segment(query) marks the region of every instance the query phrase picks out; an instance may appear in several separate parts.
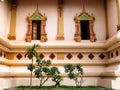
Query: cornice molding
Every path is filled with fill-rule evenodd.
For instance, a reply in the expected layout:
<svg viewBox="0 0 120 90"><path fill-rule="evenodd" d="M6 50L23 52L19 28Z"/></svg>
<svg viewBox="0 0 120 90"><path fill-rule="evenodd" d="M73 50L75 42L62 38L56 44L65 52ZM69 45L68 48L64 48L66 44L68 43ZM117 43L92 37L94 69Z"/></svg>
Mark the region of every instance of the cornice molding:
<svg viewBox="0 0 120 90"><path fill-rule="evenodd" d="M119 46L120 46L119 41L120 43L120 31L118 31L115 35L107 40L103 41L98 41L93 43L89 41L83 41L79 43L80 42L76 42L72 40L73 41L67 41L63 40L59 41L60 40L56 41L58 40L52 41L48 41L43 43L37 40L35 40L30 43L23 41L13 40L9 40L6 38L2 36L0 36L0 40L1 44L0 44L3 48L1 49L4 49L6 51L11 51L13 49L26 49L28 47L33 45L34 44L39 44L41 49L104 49L106 53L107 52L110 51L110 50L115 48Z"/></svg>
<svg viewBox="0 0 120 90"><path fill-rule="evenodd" d="M21 61L15 60L1 59L0 60L0 64L7 66L19 66L17 67L22 66L26 66L31 63L31 60L19 60ZM84 66L105 66L106 65L106 61L102 62L104 61L100 62L95 62L97 61L89 62L87 61L83 62L79 60L80 61L75 62L73 61L69 61L69 63L73 64L74 65L79 63ZM56 60L52 61L51 67L52 66L63 66L68 63L68 61L66 60L60 61L62 60ZM34 59L33 64L36 65L36 61Z"/></svg>
<svg viewBox="0 0 120 90"><path fill-rule="evenodd" d="M120 73L118 72L102 72L104 73L98 72L88 72L83 74L85 75L83 76L84 78L91 77L104 77L113 78L120 77ZM12 72L0 72L0 79L1 77L3 78L7 77L5 78L14 77L24 77L29 78L29 73L21 72L22 73ZM64 73L62 73L61 75L62 77L66 77L68 76ZM33 75L33 78L35 78L35 75Z"/></svg>

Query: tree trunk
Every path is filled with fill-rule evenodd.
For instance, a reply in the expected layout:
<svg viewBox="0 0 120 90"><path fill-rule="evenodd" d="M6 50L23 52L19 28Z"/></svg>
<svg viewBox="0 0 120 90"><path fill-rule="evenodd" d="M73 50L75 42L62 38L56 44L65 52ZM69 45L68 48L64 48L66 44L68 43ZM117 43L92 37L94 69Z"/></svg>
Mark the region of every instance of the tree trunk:
<svg viewBox="0 0 120 90"><path fill-rule="evenodd" d="M32 74L33 70L32 69L30 76L30 90L32 87ZM33 65L33 57L32 60L31 64Z"/></svg>

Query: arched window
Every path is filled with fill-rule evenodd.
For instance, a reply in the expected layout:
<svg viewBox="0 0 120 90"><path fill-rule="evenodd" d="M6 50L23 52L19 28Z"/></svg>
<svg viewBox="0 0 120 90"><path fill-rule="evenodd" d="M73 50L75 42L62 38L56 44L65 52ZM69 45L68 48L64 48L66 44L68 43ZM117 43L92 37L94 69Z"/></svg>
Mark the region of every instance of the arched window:
<svg viewBox="0 0 120 90"><path fill-rule="evenodd" d="M94 18L93 14L89 15L88 13L84 12L83 11L80 15L76 15L74 19L75 23L76 31L75 32L74 39L76 42L80 42L82 40L90 40L91 42L95 42L96 40L95 34L93 28L95 18Z"/></svg>
<svg viewBox="0 0 120 90"><path fill-rule="evenodd" d="M28 30L26 35L26 39L24 39L28 42L31 42L31 40L41 40L39 41L43 42L47 41L47 35L45 30L46 22L47 19L45 15L41 15L43 14L39 13L38 8L35 13L32 13L34 14L30 16L30 14L27 18L28 24Z"/></svg>

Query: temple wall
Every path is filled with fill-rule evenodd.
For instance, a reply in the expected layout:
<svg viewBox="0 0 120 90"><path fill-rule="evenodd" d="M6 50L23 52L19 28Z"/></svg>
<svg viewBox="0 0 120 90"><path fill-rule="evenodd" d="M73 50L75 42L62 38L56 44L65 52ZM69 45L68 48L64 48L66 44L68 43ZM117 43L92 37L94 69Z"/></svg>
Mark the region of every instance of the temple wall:
<svg viewBox="0 0 120 90"><path fill-rule="evenodd" d="M107 7L108 11L107 9L108 21L108 25L109 37L111 37L117 32L118 18L117 9L116 0L107 0ZM113 24L113 22L114 22L114 23Z"/></svg>
<svg viewBox="0 0 120 90"><path fill-rule="evenodd" d="M105 37L106 31L104 5L104 0L87 0L86 5L86 10L89 14L93 13L96 19L94 25L94 31L95 31L98 42L91 43L91 42L84 40L80 43L77 43L73 41L69 41L69 40L73 40L73 38L75 30L75 24L73 20L73 19L76 14L80 14L82 11L82 0L69 0L65 0L64 7L64 30L65 40L55 41L57 33L57 0L51 1L51 2L44 0L39 0L39 11L43 14L45 13L47 17L46 30L46 31L48 35L48 40L46 43L42 43L38 41L33 41L30 43L23 41L25 39L25 35L27 31L27 21L26 19L27 15L35 13L37 1L35 0L28 0L18 0L16 30L16 39L18 40L10 40L6 39L9 28L9 21L8 23L10 13L9 12L10 8L8 10L9 4L7 8L7 2L3 3L0 2L0 13L4 14L0 14L0 18L3 22L2 24L0 20L0 33L2 36L0 35L0 80L2 83L0 89L22 85L29 85L29 77L30 73L27 69L27 65L32 62L31 61L28 56L26 59L24 56L27 47L32 45L36 43L41 45L39 49L37 49L38 51L39 56L44 57L41 59L49 59L53 62L51 66L57 66L61 72L63 77L64 77L64 81L61 82L62 85L75 85L73 81L69 80L66 75L65 75L63 66L68 63L75 64L79 63L83 66L84 72L84 78L86 81L82 84L85 85L91 85L98 86L111 87L114 89L120 89L120 81L119 83L120 77L120 64L119 66L120 60L119 61L120 55L120 32L119 30L116 34L117 17L116 4L115 0L106 0L110 2L108 2L108 26L110 38L108 40L104 41L106 36ZM33 85L39 85L39 80L38 80L34 77L33 81ZM54 83L50 80L44 85L54 85ZM112 11L116 11L113 14ZM8 24L7 27L4 25ZM62 57L62 59L60 58L58 57ZM34 59L34 63L35 65L35 61Z"/></svg>
<svg viewBox="0 0 120 90"><path fill-rule="evenodd" d="M73 40L75 32L75 24L73 19L77 12L77 14L80 14L82 11L82 0L66 0L64 3L64 18L64 34L65 40ZM16 30L16 36L17 40L23 40L25 39L25 35L27 31L27 22L26 18L30 13L30 15L34 13L37 7L37 1L32 2L32 0L29 0L29 2L26 0L27 1L21 0L19 0L18 3L17 15ZM87 0L86 3L85 8L86 6L86 12L90 13L89 14L93 13L96 19L94 25L94 30L96 34L97 40L105 40L105 31L106 33L105 26L105 18L104 5L103 0L95 1L97 0ZM58 11L57 6L57 0L52 1L48 3L48 2L40 0L39 1L39 11L43 14L45 13L47 17L46 27L46 31L48 35L48 40L56 40L57 30L57 15ZM21 32L22 34L22 35L20 34ZM102 34L102 38L101 36Z"/></svg>
<svg viewBox="0 0 120 90"><path fill-rule="evenodd" d="M9 4L8 0L3 1L5 2L0 2L0 35L2 35L6 37L7 37L8 32L9 30L10 16L10 9L8 4Z"/></svg>
<svg viewBox="0 0 120 90"><path fill-rule="evenodd" d="M26 78L21 78L17 77L19 78L14 78L14 86L19 86L23 85L24 82L24 86L29 86L30 85L29 82L29 78L24 77ZM89 82L89 86L94 86L92 85L97 86L98 86L98 84L101 79L96 77L91 77L93 78L89 77L84 79L86 79L86 80L84 84L82 85L84 86L88 85ZM75 82L74 81L69 79L70 78L65 78L63 79L65 80L61 81L61 85L71 86L75 86ZM55 84L51 79L51 78L43 85L48 86L55 85ZM33 78L33 86L39 86L39 80L35 78Z"/></svg>

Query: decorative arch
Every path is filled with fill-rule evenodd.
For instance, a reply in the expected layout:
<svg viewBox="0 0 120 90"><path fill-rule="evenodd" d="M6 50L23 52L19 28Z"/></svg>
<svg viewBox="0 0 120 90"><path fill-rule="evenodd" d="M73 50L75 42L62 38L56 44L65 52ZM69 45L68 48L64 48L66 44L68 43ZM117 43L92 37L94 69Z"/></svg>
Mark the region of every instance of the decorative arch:
<svg viewBox="0 0 120 90"><path fill-rule="evenodd" d="M91 15L90 15L84 11L79 15L76 14L76 16L74 18L75 25L76 29L74 37L74 39L76 42L80 42L82 40L90 40L91 42L95 42L96 40L95 33L93 29L95 18L92 13ZM84 38L85 34L87 34L86 38L85 36ZM84 30L87 29L86 31ZM83 27L85 28L82 28Z"/></svg>
<svg viewBox="0 0 120 90"><path fill-rule="evenodd" d="M40 13L39 13L38 9L35 11L36 12L31 15L27 16L28 26L28 28L25 40L27 41L25 42L31 42L31 40L40 40L42 42L46 42L47 41L47 37L46 30L45 31L47 16L46 18L45 14L43 15Z"/></svg>

